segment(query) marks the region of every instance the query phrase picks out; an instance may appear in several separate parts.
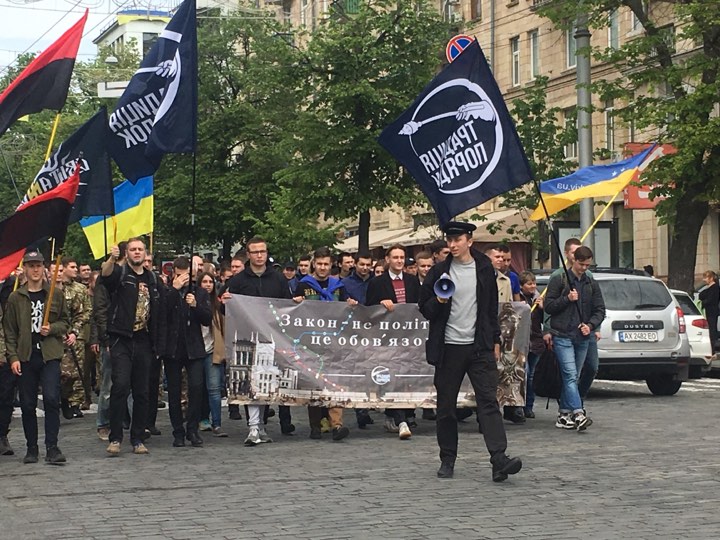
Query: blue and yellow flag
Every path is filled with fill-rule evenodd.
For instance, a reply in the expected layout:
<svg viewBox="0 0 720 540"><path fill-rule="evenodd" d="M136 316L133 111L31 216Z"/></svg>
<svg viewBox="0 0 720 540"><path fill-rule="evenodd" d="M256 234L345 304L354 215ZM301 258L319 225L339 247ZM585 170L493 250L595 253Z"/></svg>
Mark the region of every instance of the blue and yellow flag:
<svg viewBox="0 0 720 540"><path fill-rule="evenodd" d="M97 259L103 258L107 253L106 249L118 243L153 231L153 176L148 176L139 179L135 184L127 180L113 189L116 215L107 217L99 216L81 219L80 223L87 238L94 256Z"/></svg>
<svg viewBox="0 0 720 540"><path fill-rule="evenodd" d="M610 164L585 167L568 176L542 182L539 187L549 215L559 212L586 198L614 196L639 176L640 172L651 162L663 152L656 152L657 145L653 145L646 150L625 160ZM545 219L545 213L541 203L530 216L531 220Z"/></svg>

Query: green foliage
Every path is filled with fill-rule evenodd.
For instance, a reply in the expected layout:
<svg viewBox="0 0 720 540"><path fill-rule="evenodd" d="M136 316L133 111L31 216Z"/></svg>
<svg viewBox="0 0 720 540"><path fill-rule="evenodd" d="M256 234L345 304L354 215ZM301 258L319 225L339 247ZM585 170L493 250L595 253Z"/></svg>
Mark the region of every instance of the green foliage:
<svg viewBox="0 0 720 540"><path fill-rule="evenodd" d="M413 3L384 0L369 0L360 4L357 15L350 16L340 11L330 18L312 35L302 67L304 72L302 107L286 132L285 145L292 158L287 167L277 173L276 177L285 188L296 194L294 212L298 215L319 215L340 220L354 217L373 208L383 208L395 204L407 206L422 199L414 182L390 155L381 148L376 140L383 128L397 118L430 80L440 65L440 53L448 36L448 28L426 2ZM360 249L367 247L368 229L360 227Z"/></svg>
<svg viewBox="0 0 720 540"><path fill-rule="evenodd" d="M562 111L557 107L549 107L547 103L547 77L538 77L532 86L528 87L522 97L513 100L511 113L514 118L517 131L534 175L538 182L568 175L577 167L577 163L565 158L564 148L577 140L577 130L573 121L569 122L567 127L559 125L558 120ZM550 244L546 225L542 220L529 228L508 227L502 220L487 227L491 233L505 232L511 240L533 241L543 260ZM526 209L529 215L537 206L539 201L534 185L529 184L502 195L500 207L512 209Z"/></svg>
<svg viewBox="0 0 720 540"><path fill-rule="evenodd" d="M709 202L718 200L720 193L720 119L716 113L720 104L720 83L717 76L720 69L720 3L696 1L672 2L650 2L650 9L647 13L641 0L588 0L580 4L571 0L550 2L544 13L557 24L566 24L577 16L579 8L590 12L590 24L595 29L606 29L610 11L623 6L632 10L642 26L642 31L627 41L618 50L596 48L591 52L596 60L613 64L623 76L593 82L593 90L602 100L615 99L616 116L627 123L634 123L637 132L643 132L647 142L670 143L678 152L655 162L644 176L644 183L658 186L653 191L653 195L664 195L668 198L658 205L657 212L661 220L673 226L669 258L669 281L671 285L688 290L693 287L697 245L700 229L709 211Z"/></svg>

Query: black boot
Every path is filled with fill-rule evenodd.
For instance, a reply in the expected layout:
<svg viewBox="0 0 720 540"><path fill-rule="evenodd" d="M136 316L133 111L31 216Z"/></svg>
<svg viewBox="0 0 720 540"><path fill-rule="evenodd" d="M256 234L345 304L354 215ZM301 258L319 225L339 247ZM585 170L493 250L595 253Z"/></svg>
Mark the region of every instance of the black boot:
<svg viewBox="0 0 720 540"><path fill-rule="evenodd" d="M501 482L507 479L509 475L517 474L522 468L522 463L521 459L517 457L513 458L509 458L505 453L499 454L491 458L492 468L492 480L495 482Z"/></svg>
<svg viewBox="0 0 720 540"><path fill-rule="evenodd" d="M38 446L27 447L27 451L25 457L22 459L24 464L38 463L39 451Z"/></svg>
<svg viewBox="0 0 720 540"><path fill-rule="evenodd" d="M4 437L0 437L0 455L11 456L9 455L14 455L14 451L11 446L6 436L2 436Z"/></svg>
<svg viewBox="0 0 720 540"><path fill-rule="evenodd" d="M46 456L45 461L50 464L57 465L66 463L66 458L57 446L52 446L47 448L47 452Z"/></svg>
<svg viewBox="0 0 720 540"><path fill-rule="evenodd" d="M203 441L202 439L197 432L188 432L186 435L187 440L190 442L193 447L202 447L203 445Z"/></svg>
<svg viewBox="0 0 720 540"><path fill-rule="evenodd" d="M83 418L84 416L79 406L75 405L71 407L72 417L73 418Z"/></svg>
<svg viewBox="0 0 720 540"><path fill-rule="evenodd" d="M294 424L286 422L281 422L280 425L281 429L281 433L284 435L292 435L296 428L295 428Z"/></svg>
<svg viewBox="0 0 720 540"><path fill-rule="evenodd" d="M441 465L437 472L438 478L442 478L447 479L452 478L454 474L454 462L449 460L445 460L441 462Z"/></svg>
<svg viewBox="0 0 720 540"><path fill-rule="evenodd" d="M73 413L68 400L66 399L62 399L61 402L61 408L62 414L64 418L69 420L73 418Z"/></svg>
<svg viewBox="0 0 720 540"><path fill-rule="evenodd" d="M239 405L234 405L232 404L228 406L229 412L229 418L233 420L241 420L242 418Z"/></svg>

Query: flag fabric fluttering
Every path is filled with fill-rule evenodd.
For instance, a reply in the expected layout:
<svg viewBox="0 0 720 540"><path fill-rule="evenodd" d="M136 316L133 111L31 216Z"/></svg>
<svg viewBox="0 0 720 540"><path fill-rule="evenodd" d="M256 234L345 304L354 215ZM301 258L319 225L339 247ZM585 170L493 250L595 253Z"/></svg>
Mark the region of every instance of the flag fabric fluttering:
<svg viewBox="0 0 720 540"><path fill-rule="evenodd" d="M106 146L107 134L107 113L104 106L97 113L66 140L60 144L56 151L50 156L36 176L22 201L21 206L36 197L58 186L73 174L76 161L79 160L80 168L80 182L77 195L70 218L70 223L74 223L83 217L101 215L112 215L114 211L112 178L109 157Z"/></svg>
<svg viewBox="0 0 720 540"><path fill-rule="evenodd" d="M78 191L80 176L79 165L70 178L55 188L36 197L22 206L11 216L0 223L0 279L5 279L17 268L27 247L47 237L54 237L57 250L63 246L67 230L69 217Z"/></svg>
<svg viewBox="0 0 720 540"><path fill-rule="evenodd" d="M25 115L39 112L45 109L60 111L65 103L74 66L83 31L88 15L87 8L83 17L56 41L34 59L13 81L0 95L0 137L17 120Z"/></svg>
<svg viewBox="0 0 720 540"><path fill-rule="evenodd" d="M654 144L644 151L629 158L615 163L585 167L568 176L540 182L540 191L549 216L561 211L584 199L597 197L614 196L627 186L630 182L636 180L642 171L654 160L663 155L662 148ZM530 216L530 220L540 220L546 217L542 204L539 204Z"/></svg>
<svg viewBox="0 0 720 540"><path fill-rule="evenodd" d="M196 146L197 130L197 55L196 10L195 0L185 0L159 37L130 81L109 120L110 134L108 138L110 153L125 177L133 182L155 173L165 153L193 152Z"/></svg>
<svg viewBox="0 0 720 540"><path fill-rule="evenodd" d="M80 223L87 238L95 259L103 258L107 254L106 249L118 243L153 231L153 177L144 177L133 183L127 180L114 188L114 197L115 215L106 217L102 216L97 216L81 219Z"/></svg>
<svg viewBox="0 0 720 540"><path fill-rule="evenodd" d="M461 213L497 196L533 180L532 172L501 93L478 43L474 41L448 66L429 83L411 106L393 123L384 129L378 141L409 171L431 203L442 225Z"/></svg>

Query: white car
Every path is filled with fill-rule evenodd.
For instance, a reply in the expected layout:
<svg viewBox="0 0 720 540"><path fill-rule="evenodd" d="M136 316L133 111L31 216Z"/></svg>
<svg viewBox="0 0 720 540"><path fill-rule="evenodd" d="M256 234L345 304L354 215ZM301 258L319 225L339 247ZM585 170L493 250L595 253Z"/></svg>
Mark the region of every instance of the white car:
<svg viewBox="0 0 720 540"><path fill-rule="evenodd" d="M691 298L686 292L679 290L671 289L671 292L679 304L682 310L686 321L687 329L687 333L690 343L691 349L690 378L699 378L708 373L712 367L713 355L710 338L708 322Z"/></svg>

